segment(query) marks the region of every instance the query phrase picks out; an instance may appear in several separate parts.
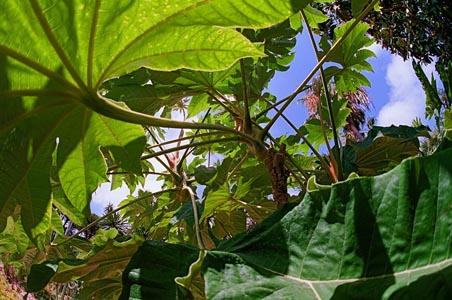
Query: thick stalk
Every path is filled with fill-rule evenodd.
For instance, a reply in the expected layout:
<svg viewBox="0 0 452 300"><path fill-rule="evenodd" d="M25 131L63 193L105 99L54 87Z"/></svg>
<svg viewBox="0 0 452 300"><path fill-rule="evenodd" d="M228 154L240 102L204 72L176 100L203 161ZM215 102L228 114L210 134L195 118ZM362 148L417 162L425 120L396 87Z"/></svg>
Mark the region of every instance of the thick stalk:
<svg viewBox="0 0 452 300"><path fill-rule="evenodd" d="M221 132L233 133L234 134L242 138L240 139L254 143L260 143L260 141L250 135L230 127L216 124L202 123L188 122L156 117L138 112L134 111L128 110L114 103L96 92L95 95L86 95L83 100L84 104L98 113L111 118L131 123L159 127L174 128L197 129L215 130Z"/></svg>
<svg viewBox="0 0 452 300"><path fill-rule="evenodd" d="M330 176L334 176L330 173L329 165L328 164L323 157L315 148L306 138L294 124L283 114L281 116L286 122L300 137L303 141L319 160L322 166L328 171ZM295 164L294 164L300 172L301 169ZM277 107L272 108L276 111L278 111ZM308 175L303 172L302 171L303 175L307 176ZM267 102L269 100L263 99Z"/></svg>

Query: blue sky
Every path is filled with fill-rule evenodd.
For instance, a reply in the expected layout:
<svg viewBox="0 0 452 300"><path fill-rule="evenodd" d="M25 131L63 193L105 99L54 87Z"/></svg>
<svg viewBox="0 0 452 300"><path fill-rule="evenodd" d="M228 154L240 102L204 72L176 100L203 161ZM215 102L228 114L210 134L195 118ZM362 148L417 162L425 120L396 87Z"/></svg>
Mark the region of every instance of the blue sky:
<svg viewBox="0 0 452 300"><path fill-rule="evenodd" d="M377 57L369 59L375 72L364 73L371 83L371 87L365 87L372 101L373 106L367 115L377 119L376 125L384 126L397 125L411 125L411 121L416 117L420 117L424 122L425 96L422 87L413 70L410 61L404 61L398 56L392 54L375 43L369 48L376 53ZM296 54L289 71L276 74L268 89L280 99L291 94L309 73L316 64L316 58L307 34L303 34L299 39L294 50ZM286 115L299 126L306 120L306 112L302 103L295 101L286 111ZM286 133L292 133L282 122L271 132L276 136ZM424 67L428 78L434 70L434 64Z"/></svg>
<svg viewBox="0 0 452 300"><path fill-rule="evenodd" d="M370 48L376 53L377 57L370 60L375 72L366 74L372 86L366 88L374 106L367 115L377 118L377 125L385 126L396 125L411 125L411 121L416 117L423 119L425 106L425 95L419 82L412 69L410 61L404 61L375 44ZM301 35L294 50L295 57L288 71L277 73L274 79L270 83L269 90L280 99L293 93L297 87L316 64L316 59L307 35ZM102 215L104 206L110 202L116 205L126 197L129 192L126 187L110 191L110 185L106 182L94 193L91 205L92 211ZM305 122L307 115L303 104L295 100L285 112L286 116L293 121L295 125L299 126ZM281 121L275 125L271 132L276 137L286 133L293 134L290 128ZM428 78L434 69L433 64L425 68ZM147 182L154 182L153 178L148 178Z"/></svg>

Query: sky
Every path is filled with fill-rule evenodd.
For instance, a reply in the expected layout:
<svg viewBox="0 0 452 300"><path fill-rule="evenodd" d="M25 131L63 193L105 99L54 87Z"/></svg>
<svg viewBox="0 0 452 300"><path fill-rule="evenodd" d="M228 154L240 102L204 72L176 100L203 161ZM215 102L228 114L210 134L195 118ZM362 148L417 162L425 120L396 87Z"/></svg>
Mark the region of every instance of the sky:
<svg viewBox="0 0 452 300"><path fill-rule="evenodd" d="M376 53L377 57L369 60L375 72L365 74L371 83L371 87L365 87L373 105L367 116L376 118L376 125L382 126L399 125L409 125L417 117L424 121L425 97L422 87L413 70L410 61L405 61L401 58L381 48L377 43L369 48ZM269 86L269 91L280 99L289 95L295 91L297 87L316 64L316 59L307 35L303 34L298 40L294 50L295 57L288 71L277 73ZM109 203L116 205L130 193L126 187L110 191L110 183L104 183L93 195L91 206L92 211L97 214L102 214L104 207ZM296 126L302 125L306 119L306 110L300 101L294 101L285 112L286 116L294 122ZM290 128L282 121L276 123L270 134L276 137L286 133L293 134ZM145 189L156 191L159 187L154 178L148 176ZM428 78L434 70L434 64L424 67ZM156 165L156 171L164 169ZM177 136L178 132L173 132L173 136Z"/></svg>
<svg viewBox="0 0 452 300"><path fill-rule="evenodd" d="M369 48L376 54L377 58L370 58L369 60L375 72L366 72L365 75L371 83L371 87L365 87L372 102L373 106L368 113L368 117L376 117L376 125L380 126L401 125L411 125L412 121L417 117L424 121L425 99L424 91L411 66L411 61L404 61L398 56L392 54L375 43ZM307 35L303 34L298 40L295 49L296 54L290 70L276 75L268 89L280 99L291 94L309 73L316 64L316 59ZM306 120L306 113L302 103L295 101L285 112L291 120L299 120L296 125L300 125ZM276 136L290 132L290 129L281 122L272 132ZM428 79L434 71L434 64L424 67Z"/></svg>

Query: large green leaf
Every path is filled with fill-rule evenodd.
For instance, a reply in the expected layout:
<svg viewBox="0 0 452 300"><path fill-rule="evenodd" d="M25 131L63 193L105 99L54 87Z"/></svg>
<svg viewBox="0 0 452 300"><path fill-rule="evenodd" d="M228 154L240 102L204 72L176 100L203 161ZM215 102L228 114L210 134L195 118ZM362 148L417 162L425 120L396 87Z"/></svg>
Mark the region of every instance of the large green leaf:
<svg viewBox="0 0 452 300"><path fill-rule="evenodd" d="M452 140L452 111L451 109L447 109L444 113L444 123L445 137L450 138L448 139Z"/></svg>
<svg viewBox="0 0 452 300"><path fill-rule="evenodd" d="M344 149L344 169L347 173L356 172L360 175L365 176L372 176L386 172L400 163L404 159L420 154L418 137L426 136L428 128L423 126L416 128L401 125L403 126L394 126L386 127L374 126L368 133L366 138L361 142L349 142Z"/></svg>
<svg viewBox="0 0 452 300"><path fill-rule="evenodd" d="M360 71L374 71L367 59L376 55L372 51L366 48L372 44L373 40L366 35L369 25L359 23L351 31L347 37L333 53L329 56L328 61L339 64L342 67L334 66L330 66L324 70L327 78L334 78L336 87L339 93L348 92L354 92L358 88L364 86L370 86L370 82ZM342 26L335 28L333 43L334 43L344 36L346 32L350 30L354 21L353 19ZM324 36L321 43L324 55L332 46L327 41L326 35Z"/></svg>
<svg viewBox="0 0 452 300"><path fill-rule="evenodd" d="M29 245L30 241L27 236L23 229L20 219L16 221L11 217L8 217L7 221L7 225L4 231L0 235L0 252L3 255L2 260L8 261L12 261L17 260L23 256Z"/></svg>
<svg viewBox="0 0 452 300"><path fill-rule="evenodd" d="M322 110L323 124L319 119L313 118L308 120L301 128L302 132L305 132L310 143L317 149L323 144L325 144L325 134L328 141L332 140L333 136L334 136L329 115L328 110L326 105L322 105L321 110ZM336 96L332 102L332 114L336 124L337 128L343 127L347 122L347 117L351 111L347 106L348 101L345 99L341 99L337 100ZM305 144L303 144L303 151L306 153L311 149ZM325 96L321 99L326 101Z"/></svg>
<svg viewBox="0 0 452 300"><path fill-rule="evenodd" d="M79 279L89 286L88 290L83 293L88 297L92 293L92 289L95 289L101 293L100 295L111 294L118 296L121 290L120 279L122 270L126 267L133 253L135 253L142 242L138 237L125 242L121 243L109 239L103 246L97 246L91 251L86 259L61 259L54 261L48 261L32 266L28 279L28 291L38 291L44 288L50 281L61 282L65 282ZM100 284L108 284L110 288L104 291L98 290ZM94 299L103 299L96 296Z"/></svg>
<svg viewBox="0 0 452 300"><path fill-rule="evenodd" d="M181 299L177 296L180 292L179 288L174 278L188 275L190 266L198 259L198 250L189 246L166 244L161 242L151 241L146 241L139 249L132 258L129 264L123 274L123 290L120 299Z"/></svg>
<svg viewBox="0 0 452 300"><path fill-rule="evenodd" d="M203 263L203 274L207 299L418 299L448 299L452 282L452 209L452 162L449 158L452 153L452 148L431 156L406 160L388 173L375 177L361 177L337 184L328 189L308 193L300 204L292 208L288 206L277 212L249 233L238 236L223 243L217 250L208 251ZM160 289L177 288L173 280L176 274L188 274L187 267L195 261L195 251L182 246L160 244L141 251L141 261L129 266L124 276L139 275L140 281L135 281L135 299L146 299L144 291L157 293ZM160 266L143 266L144 258L169 253L170 248L172 253L185 252L191 256L178 260L182 268L175 264ZM162 274L156 282L144 280L152 273ZM163 299L176 299L174 293ZM134 273L130 272L132 268L137 268Z"/></svg>
<svg viewBox="0 0 452 300"><path fill-rule="evenodd" d="M308 194L300 204L277 222L270 224L243 237L226 243L220 251L210 252L205 263L205 276L208 299L275 299L279 298L296 299L302 294L304 299L445 299L442 295L451 283L450 271L452 262L450 250L452 218L451 204L452 162L446 160L452 153L450 149L433 157L421 158L406 161L389 173L377 177L356 179L336 185L329 189ZM429 280L434 288L428 289L422 284Z"/></svg>
<svg viewBox="0 0 452 300"><path fill-rule="evenodd" d="M139 126L123 123L114 119L140 124L160 126L196 126L187 123L164 120L141 114L134 114L125 108L105 98L98 91L103 82L115 75L120 75L143 66L160 70L172 70L183 68L212 71L226 68L242 57L259 57L264 54L237 31L236 27L262 28L281 22L310 1L294 1L284 0L255 2L250 0L208 1L197 0L168 2L163 0L129 1L76 0L71 1L34 0L26 1L5 0L0 3L0 73L2 80L0 84L0 167L0 232L6 227L6 217L12 214L16 206L20 205L24 229L35 242L50 227L51 193L49 176L52 152L57 148L59 178L65 194L78 213L89 214L89 202L91 194L105 179L106 164L99 150L101 146L111 152L116 164L126 171L140 172L138 161L145 142L144 132Z"/></svg>

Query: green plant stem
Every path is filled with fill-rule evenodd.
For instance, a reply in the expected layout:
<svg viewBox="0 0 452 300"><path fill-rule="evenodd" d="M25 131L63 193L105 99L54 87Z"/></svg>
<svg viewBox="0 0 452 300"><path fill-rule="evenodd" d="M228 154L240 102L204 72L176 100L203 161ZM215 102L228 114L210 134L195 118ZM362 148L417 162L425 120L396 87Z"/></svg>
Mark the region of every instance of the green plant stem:
<svg viewBox="0 0 452 300"><path fill-rule="evenodd" d="M233 176L239 169L242 164L248 159L250 155L249 156L249 152L248 151L245 155L234 168L229 174L228 176L229 178Z"/></svg>
<svg viewBox="0 0 452 300"><path fill-rule="evenodd" d="M165 154L173 152L172 148L168 149L164 149L160 147L162 146L175 143L179 140L170 140L172 141L160 142L156 145L153 145L146 148L149 151L155 148L160 148ZM185 137L180 139L181 141L185 140L189 140L202 137L213 136L218 136L218 132L205 132L207 133L203 133L188 137ZM114 171L115 170L119 168L119 166L117 165L113 165L108 168L108 172ZM150 158L145 155L145 156L141 157L141 160L144 160ZM152 153L152 155L156 155L157 156L161 154L161 152L154 152L156 153ZM185 149L182 147L186 145L181 145L183 146L177 148L177 150L183 149ZM189 149L190 147L188 143L185 148L186 149ZM233 137L235 138L231 138L231 140L237 140L237 137ZM232 134L230 133L224 133L227 134Z"/></svg>
<svg viewBox="0 0 452 300"><path fill-rule="evenodd" d="M218 136L218 133L216 132L206 132L204 133L196 134L192 136L187 136L180 139L182 141L188 140L192 140L198 138L212 136ZM151 149L170 144L172 144L176 143L179 139L175 139L177 140L174 140L162 142L157 145L152 145L146 148L150 150ZM224 133L227 134L232 134L230 133Z"/></svg>
<svg viewBox="0 0 452 300"><path fill-rule="evenodd" d="M173 177L174 178L180 178L179 174L176 173L166 164L164 162L160 157L156 156L157 157L154 157ZM159 147L161 151L164 151L164 149L161 144L159 140L157 138L147 126L146 128L149 134L152 138L158 145L157 146ZM165 157L168 162L170 161L170 158L165 153ZM179 140L180 142L180 139Z"/></svg>
<svg viewBox="0 0 452 300"><path fill-rule="evenodd" d="M272 104L268 107L256 114L255 118L256 120L258 119L269 112L271 110L276 108L287 101L291 96L292 95L290 95ZM308 89L309 87L310 86L305 86L304 88L300 90L298 94ZM270 103L268 100L266 101Z"/></svg>
<svg viewBox="0 0 452 300"><path fill-rule="evenodd" d="M145 155L141 157L142 160L152 158L161 155L192 147L197 147L211 144L216 143L234 141L240 140L240 138L235 137L233 138L223 138L215 139L207 141L197 142L191 144L183 145L176 147L175 147L158 152L153 153Z"/></svg>
<svg viewBox="0 0 452 300"><path fill-rule="evenodd" d="M147 171L149 172L141 172L144 174L148 175L165 176L170 176L169 174L160 172L151 172ZM131 172L121 171L117 172L113 171L114 172L107 172L107 175L116 175L127 174L131 174ZM53 185L52 186L53 188Z"/></svg>
<svg viewBox="0 0 452 300"><path fill-rule="evenodd" d="M328 86L324 72L323 65L319 69L321 79L326 99L329 116L332 129L333 133L333 139L335 147L334 151L331 149L324 125L324 121L322 109L321 99L321 95L319 95L318 113L320 118L322 132L326 146L328 150L330 161L331 166L334 168L336 173L332 181L343 180L342 168L342 164L340 154L340 146L335 119L334 118L332 106L332 101ZM303 10L301 10L300 13L306 25L306 26L314 52L318 62L322 58L319 52L310 26L305 14Z"/></svg>
<svg viewBox="0 0 452 300"><path fill-rule="evenodd" d="M251 134L252 130L252 126L250 114L249 109L249 105L248 92L246 82L246 78L244 61L242 58L240 61L241 78L242 84L242 95L244 103L244 110L243 129L247 134Z"/></svg>
<svg viewBox="0 0 452 300"><path fill-rule="evenodd" d="M131 123L159 127L192 129L216 130L222 132L232 133L240 137L244 140L251 142L259 143L261 142L252 136L230 127L220 125L216 124L202 123L188 122L156 117L134 111L128 110L114 103L96 92L94 95L86 95L83 99L84 104L93 110L101 114L111 118Z"/></svg>
<svg viewBox="0 0 452 300"><path fill-rule="evenodd" d="M236 112L232 109L226 105L220 100L212 93L211 92L207 92L208 95L214 100L229 113L234 117L238 117L239 116L237 112ZM226 102L230 103L230 101L219 92L215 90L215 92L220 98Z"/></svg>
<svg viewBox="0 0 452 300"><path fill-rule="evenodd" d="M296 126L283 114L281 116L286 123L298 134L303 141L319 160L322 166L329 172L329 166L328 164L323 157L308 140ZM306 172L302 171L302 169L298 167L299 166L291 161L298 170L300 170L303 175L307 176ZM278 111L277 107L272 108L276 111ZM268 100L264 98L264 100L268 102ZM290 157L289 160L291 159Z"/></svg>
<svg viewBox="0 0 452 300"><path fill-rule="evenodd" d="M93 17L91 25L90 32L88 51L87 77L88 81L88 88L93 88L93 75L94 57L95 37L96 39L97 28L99 16L100 7L102 2L101 0L96 0L94 9L93 13Z"/></svg>
<svg viewBox="0 0 452 300"><path fill-rule="evenodd" d="M342 43L348 36L353 30L360 21L372 10L375 5L379 0L373 0L363 11L355 20L352 24L340 38L335 42L327 53L320 59L316 65L297 88L291 95L285 98L285 101L279 112L274 116L264 128L261 132L261 139L263 139L279 117L280 117L295 98L298 94L302 92L305 87L312 78L317 72L320 68L329 58L332 54Z"/></svg>
<svg viewBox="0 0 452 300"><path fill-rule="evenodd" d="M319 160L323 160L323 157L318 152L315 148L307 139L292 122L283 114L281 116L286 123L298 134L300 135L300 137L306 144L314 154ZM278 109L274 107L273 109L277 112L279 111ZM265 101L266 101L268 102L269 101L265 99Z"/></svg>
<svg viewBox="0 0 452 300"><path fill-rule="evenodd" d="M202 238L200 229L199 224L199 219L197 206L195 196L193 190L184 182L183 186L183 190L187 190L190 196L191 200L194 218L194 223L197 241L198 246L199 250L205 250L205 246Z"/></svg>
<svg viewBox="0 0 452 300"><path fill-rule="evenodd" d="M175 189L170 189L166 190L153 193L152 194L137 198L134 200L109 212L98 219L95 220L78 231L73 235L69 237L61 242L56 244L52 244L52 246L60 246L70 241L85 231L89 229L97 224L101 221L105 219L119 211L125 208L141 201L144 200L154 197L159 194L171 191L175 191Z"/></svg>
<svg viewBox="0 0 452 300"><path fill-rule="evenodd" d="M180 179L180 175L173 171L159 156L155 156L154 159L155 159L170 173L173 178ZM166 154L165 157L167 157Z"/></svg>
<svg viewBox="0 0 452 300"><path fill-rule="evenodd" d="M50 43L66 68L71 75L71 76L77 84L80 89L85 90L86 86L85 84L72 64L70 60L67 56L64 50L53 33L53 31L46 19L43 13L43 11L39 4L37 0L30 0L34 13L38 21Z"/></svg>
<svg viewBox="0 0 452 300"><path fill-rule="evenodd" d="M180 159L180 163L181 163L186 159L190 152L190 148L186 148ZM194 134L194 135L189 137L192 139L190 139L189 144L192 144L199 135L199 129L197 129ZM211 110L210 106L206 112L206 113L201 121L201 123L204 123L210 113ZM184 137L182 137L178 139L178 141L182 141Z"/></svg>

